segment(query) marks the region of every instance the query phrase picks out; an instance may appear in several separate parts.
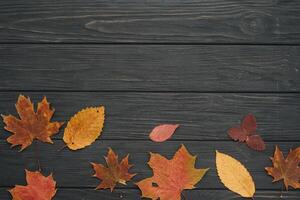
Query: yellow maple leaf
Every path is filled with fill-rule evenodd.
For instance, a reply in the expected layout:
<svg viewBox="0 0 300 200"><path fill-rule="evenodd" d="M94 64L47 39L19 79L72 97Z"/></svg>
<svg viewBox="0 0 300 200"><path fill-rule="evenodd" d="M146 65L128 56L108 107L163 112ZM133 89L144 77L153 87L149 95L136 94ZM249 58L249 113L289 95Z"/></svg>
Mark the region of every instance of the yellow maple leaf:
<svg viewBox="0 0 300 200"><path fill-rule="evenodd" d="M226 154L216 151L216 164L218 175L222 183L230 190L236 193L241 195L243 197L249 197L247 198L253 197L253 196L255 192L255 185L251 176L247 169L237 160L230 156Z"/></svg>
<svg viewBox="0 0 300 200"><path fill-rule="evenodd" d="M99 106L101 107L94 107L86 108L82 110L73 116L68 123L66 128L65 129L63 139L66 144L71 150L75 150L83 148L93 143L100 135L102 131L104 123L105 116L104 111L105 110L103 106Z"/></svg>

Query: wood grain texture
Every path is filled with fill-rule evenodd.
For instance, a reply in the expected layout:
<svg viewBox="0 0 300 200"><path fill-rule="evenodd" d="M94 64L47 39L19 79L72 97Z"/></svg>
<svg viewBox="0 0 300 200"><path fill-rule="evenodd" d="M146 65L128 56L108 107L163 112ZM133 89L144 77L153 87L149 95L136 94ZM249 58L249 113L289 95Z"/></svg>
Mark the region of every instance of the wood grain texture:
<svg viewBox="0 0 300 200"><path fill-rule="evenodd" d="M289 44L300 43L300 16L299 11L300 1L268 0L259 1L251 0L244 1L232 0L157 0L148 1L144 0L128 0L124 1L118 0L78 0L74 1L62 0L49 1L45 0L15 0L13 1L0 1L0 42L62 42L87 43L101 42L105 43L120 42L142 42L211 43L284 43Z"/></svg>
<svg viewBox="0 0 300 200"><path fill-rule="evenodd" d="M34 170L38 169L38 159L41 164L42 172L46 174L53 172L59 188L55 200L94 200L98 199L115 200L119 199L128 200L140 199L140 192L133 183L152 175L151 169L147 165L150 150L170 158L183 143L192 153L198 155L197 167L210 167L209 171L194 191L185 191L185 196L188 200L203 199L220 200L241 199L238 195L226 190L217 177L215 166L215 150L229 154L241 161L250 170L257 187L255 200L280 199L282 183L272 183L272 178L265 172L264 167L272 165L269 157L273 155L274 145L279 145L285 154L291 149L300 146L300 6L300 1L272 0L150 0L17 0L9 1L0 1L0 114L16 114L14 105L20 92L29 96L36 104L45 94L56 110L53 120L68 121L72 115L84 107L102 105L106 106L106 118L105 127L100 139L87 148L74 152L67 149L59 151L64 144L62 140L63 129L55 136L53 145L36 141L27 149L20 153L17 148L11 149L5 139L11 134L1 128L0 133L0 199L12 199L6 190L17 184L25 184L24 169ZM119 185L114 192L93 190L101 181L91 177L93 171L89 162L103 163L108 147L112 147L121 157L130 154L130 162L135 165L130 172L139 174L126 186ZM243 116L251 112L258 118L258 131L266 141L267 149L263 152L252 151L244 144L231 141L225 132L230 126L238 125ZM163 123L179 123L180 127L169 141L162 143L150 142L148 135L154 126ZM283 191L283 199L299 200L300 190ZM1 119L0 126L4 126Z"/></svg>
<svg viewBox="0 0 300 200"><path fill-rule="evenodd" d="M0 45L0 90L46 90L107 91L210 91L219 91L223 92L230 91L273 92L300 91L300 47L296 46L209 46L202 45L196 46L190 45L184 46L168 45L49 45Z"/></svg>
<svg viewBox="0 0 300 200"><path fill-rule="evenodd" d="M300 125L300 94L254 94L250 93L240 94L176 93L121 93L99 92L66 92L62 93L56 92L27 92L23 95L30 96L36 106L45 94L49 101L56 111L53 120L62 121L67 121L77 112L83 108L90 106L104 105L106 108L106 119L101 139L110 139L149 140L149 134L155 125L167 123L175 123L181 125L171 139L180 140L230 140L226 132L230 127L240 124L240 120L248 113L252 113L257 117L258 123L258 131L265 140L274 141L299 141ZM0 92L0 110L2 114L17 114L14 105L17 100L19 93L15 92ZM5 138L11 135L7 132L1 131L0 138ZM62 138L62 134L64 127L59 134L54 136L56 138Z"/></svg>
<svg viewBox="0 0 300 200"><path fill-rule="evenodd" d="M6 173L0 173L0 179L3 186L11 186L17 183L24 184L24 169L37 170L38 168L36 157L38 156L43 173L48 174L52 171L59 187L85 187L94 188L101 182L97 179L92 177L93 171L90 162L101 163L105 162L103 156L107 154L108 147L113 148L116 153L118 153L120 158L125 156L128 152L130 154L129 161L135 165L130 171L134 173L139 173L125 186L119 185L120 188L133 188L137 187L133 183L151 176L152 172L146 163L149 159L149 151L159 153L169 158L171 158L183 142L191 153L198 155L198 160L196 166L199 168L211 168L202 180L197 186L202 189L223 189L224 187L217 177L215 166L215 150L229 154L239 160L246 166L253 177L257 189L281 189L283 183L272 183L272 177L266 174L264 167L273 165L268 157L273 155L275 145L279 146L283 152L287 153L289 149L299 147L300 142L268 142L266 151L262 152L258 152L251 150L245 145L231 142L184 141L170 141L163 143L156 143L148 141L104 141L98 140L90 146L82 150L74 152L67 149L57 152L65 144L60 140L56 140L53 145L37 142L21 153L16 149L10 149L9 144L2 140L0 142L0 154L1 162L6 164L0 166L0 171ZM39 149L39 153L37 156L34 149Z"/></svg>
<svg viewBox="0 0 300 200"><path fill-rule="evenodd" d="M98 191L91 189L79 189L59 188L56 195L53 200L89 200L93 199L116 200L133 200L140 199L141 194L138 189L115 189L113 193L107 190L105 191ZM184 192L185 197L192 200L196 199L225 200L242 200L244 199L229 191L221 190L189 190ZM255 199L259 200L272 199L278 199L281 193L280 191L276 191L260 190L255 193ZM299 200L300 191L283 191L283 199L295 200ZM10 195L6 190L10 188L0 188L0 199L10 199Z"/></svg>

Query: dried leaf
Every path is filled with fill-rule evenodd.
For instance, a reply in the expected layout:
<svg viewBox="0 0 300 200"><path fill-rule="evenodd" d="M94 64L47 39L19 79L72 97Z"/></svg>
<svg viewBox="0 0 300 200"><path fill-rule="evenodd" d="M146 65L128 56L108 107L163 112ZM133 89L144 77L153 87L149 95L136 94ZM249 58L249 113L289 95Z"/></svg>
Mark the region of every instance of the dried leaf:
<svg viewBox="0 0 300 200"><path fill-rule="evenodd" d="M81 149L87 146L92 144L100 135L102 131L104 123L105 114L104 113L104 108L105 107L102 106L98 107L94 107L86 108L74 115L68 123L66 128L65 129L63 139L67 146L72 150L73 150Z"/></svg>
<svg viewBox="0 0 300 200"><path fill-rule="evenodd" d="M169 160L159 154L151 153L150 161L148 163L153 171L153 176L145 179L137 183L137 187L138 186L142 192L142 196L154 200L160 199L161 200L181 200L181 192L186 189L193 189L195 184L199 182L205 174L208 169L198 169L194 168L196 157L191 155L187 150L183 144L180 149L176 153L173 158L174 159Z"/></svg>
<svg viewBox="0 0 300 200"><path fill-rule="evenodd" d="M162 124L164 125L159 125L154 128L151 132L149 136L151 140L157 142L161 142L165 141L171 137L174 133L175 131L179 126L179 124Z"/></svg>
<svg viewBox="0 0 300 200"><path fill-rule="evenodd" d="M256 119L253 114L248 114L243 120L240 126L238 127L233 127L228 130L228 134L233 140L241 142L246 142L246 143L250 148L258 151L262 151L265 150L265 144L262 138L258 135L256 131L257 127Z"/></svg>
<svg viewBox="0 0 300 200"><path fill-rule="evenodd" d="M112 192L117 183L120 183L126 185L126 182L130 180L136 174L131 174L127 171L134 165L130 165L128 160L129 156L129 155L122 159L122 160L119 164L118 157L110 147L108 153L109 154L105 158L107 165L107 167L103 166L105 165L99 164L91 163L95 172L94 177L98 177L102 181L100 185L98 185L96 189L105 189L109 188Z"/></svg>
<svg viewBox="0 0 300 200"><path fill-rule="evenodd" d="M50 200L55 196L56 192L56 183L53 178L52 174L47 177L43 176L39 171L33 172L25 170L26 172L26 180L28 185L24 186L16 185L13 189L9 190L13 198L13 200Z"/></svg>
<svg viewBox="0 0 300 200"><path fill-rule="evenodd" d="M21 151L28 147L32 143L34 139L37 139L44 142L53 143L50 137L55 134L58 133L59 129L63 124L63 122L50 122L51 119L54 113L54 109L51 109L49 104L45 96L42 101L38 105L37 112L34 111L33 105L29 98L27 98L20 94L16 105L16 109L21 119L19 119L11 115L6 116L2 115L4 123L6 124L5 129L14 134L7 138L7 141L12 144L12 147L17 145L21 145Z"/></svg>
<svg viewBox="0 0 300 200"><path fill-rule="evenodd" d="M230 156L216 151L216 166L218 174L219 177L222 183L230 190L241 195L243 197L253 197L253 196L255 192L255 185L251 176L247 169L237 160Z"/></svg>
<svg viewBox="0 0 300 200"><path fill-rule="evenodd" d="M299 166L300 162L300 147L290 151L286 159L284 157L282 152L279 148L277 145L274 153L274 157L270 157L273 163L273 167L267 167L265 168L269 175L273 176L274 180L272 181L275 182L283 179L286 189L287 191L289 186L290 186L296 189L300 189L300 170Z"/></svg>

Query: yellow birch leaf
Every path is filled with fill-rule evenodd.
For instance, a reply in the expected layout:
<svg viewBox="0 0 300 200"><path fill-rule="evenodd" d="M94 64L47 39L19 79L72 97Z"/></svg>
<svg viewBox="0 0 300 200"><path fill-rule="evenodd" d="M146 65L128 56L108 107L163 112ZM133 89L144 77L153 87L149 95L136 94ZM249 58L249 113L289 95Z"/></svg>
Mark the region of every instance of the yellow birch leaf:
<svg viewBox="0 0 300 200"><path fill-rule="evenodd" d="M237 160L230 156L216 151L216 164L218 175L222 183L230 190L244 197L250 198L254 196L255 190L255 185L251 176L247 169Z"/></svg>
<svg viewBox="0 0 300 200"><path fill-rule="evenodd" d="M102 131L104 123L105 116L104 111L105 110L103 106L99 106L101 107L94 107L86 108L82 110L73 116L68 123L66 129L65 127L63 139L66 144L71 150L75 150L80 149L92 144L100 135Z"/></svg>

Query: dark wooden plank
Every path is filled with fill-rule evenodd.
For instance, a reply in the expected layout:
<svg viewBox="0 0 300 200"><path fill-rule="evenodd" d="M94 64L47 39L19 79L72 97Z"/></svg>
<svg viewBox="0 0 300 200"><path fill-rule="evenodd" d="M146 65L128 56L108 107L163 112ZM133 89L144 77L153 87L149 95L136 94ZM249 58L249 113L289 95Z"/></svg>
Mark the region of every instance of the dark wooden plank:
<svg viewBox="0 0 300 200"><path fill-rule="evenodd" d="M102 191L98 191L91 189L73 189L59 188L54 200L66 200L70 199L75 200L97 200L101 199L110 200L133 200L140 199L141 194L139 190L135 189L116 189L112 194L109 190ZM184 192L185 197L192 200L201 198L205 199L216 200L224 199L222 200L228 200L232 199L237 200L241 200L244 199L235 194L229 191L225 190L189 190ZM277 191L260 190L255 192L255 199L259 200L272 199L279 199L281 192ZM282 191L282 199L299 200L300 192L298 191ZM6 190L9 188L0 188L0 199L10 199L10 194Z"/></svg>
<svg viewBox="0 0 300 200"><path fill-rule="evenodd" d="M149 45L145 46L136 45L39 45L0 45L0 90L57 90L100 91L200 91L290 91L300 91L300 76L299 72L300 52L300 47L296 46L204 46Z"/></svg>
<svg viewBox="0 0 300 200"><path fill-rule="evenodd" d="M46 95L56 110L53 120L64 121L68 121L70 117L82 108L89 106L105 105L106 109L106 118L105 127L101 139L148 139L148 134L155 125L163 123L178 123L182 125L176 132L172 139L179 140L229 140L226 132L231 126L239 124L241 118L251 111L258 118L258 130L264 139L269 140L276 140L284 141L295 140L299 141L300 123L300 94L254 94L250 93L240 94L233 94L179 93L121 93L99 92L66 92L62 93L56 92L27 92L23 94L31 97L32 101L36 103L41 100L42 96ZM17 100L19 93L15 92L0 92L0 110L2 114L16 114L14 105ZM5 138L11 135L7 132L1 131L0 138ZM54 138L62 138L63 128L60 133ZM0 125L3 126L2 119Z"/></svg>
<svg viewBox="0 0 300 200"><path fill-rule="evenodd" d="M106 121L102 139L148 139L148 134L155 125L162 123L178 123L182 125L177 131L173 138L177 140L224 140L228 139L226 130L232 126L237 125L242 117L249 112L254 113L258 119L258 129L262 136L267 140L299 140L300 121L300 94L204 94L186 93L182 94L172 93L133 93L85 92L83 93L71 92L60 93L56 92L33 92L24 94L31 97L32 101L39 102L44 94L56 109L54 120L63 121L68 121L71 116L82 108L89 106L105 105L106 109ZM3 92L0 95L0 109L3 114L12 114L16 115L14 104L18 98L18 93L14 92L7 93ZM5 139L10 134L6 132L0 136ZM61 138L63 131L54 138Z"/></svg>
<svg viewBox="0 0 300 200"><path fill-rule="evenodd" d="M265 0L257 1L253 0L243 1L211 0L207 1L199 0L154 0L150 1L132 0L123 1L119 0L78 0L74 1L62 0L49 1L45 0L16 0L12 1L0 1L0 42L73 42L77 43L84 42L154 42L213 43L217 42L226 43L286 43L290 44L299 43L300 39L300 5L299 1L283 1Z"/></svg>
<svg viewBox="0 0 300 200"><path fill-rule="evenodd" d="M215 150L228 153L241 161L249 170L252 175L258 189L281 189L282 183L273 184L271 177L266 174L264 167L272 165L269 156L273 155L274 147L277 144L284 152L288 152L289 149L299 147L300 142L268 142L266 151L262 152L258 152L251 150L244 145L232 142L182 141L170 141L163 143L156 143L148 141L104 141L98 140L92 145L82 150L74 152L67 149L57 152L64 145L62 141L55 141L54 145L41 143L34 144L24 151L20 153L15 149L10 149L8 144L2 140L0 142L0 160L2 164L0 166L0 171L6 173L0 173L1 186L10 186L16 184L24 184L24 169L37 170L36 149L38 149L42 171L46 174L53 172L59 186L62 187L88 187L95 188L100 181L92 177L93 171L90 165L90 162L102 163L107 152L107 148L111 147L122 157L128 153L131 155L130 160L134 165L131 171L139 174L133 178L133 182L128 183L127 186L120 186L121 188L125 187L132 188L136 187L133 183L150 176L152 172L147 165L150 151L159 153L169 158L173 155L183 142L191 153L199 155L197 165L197 167L211 168L209 172L197 186L203 189L217 189L224 188L218 179L215 168Z"/></svg>

